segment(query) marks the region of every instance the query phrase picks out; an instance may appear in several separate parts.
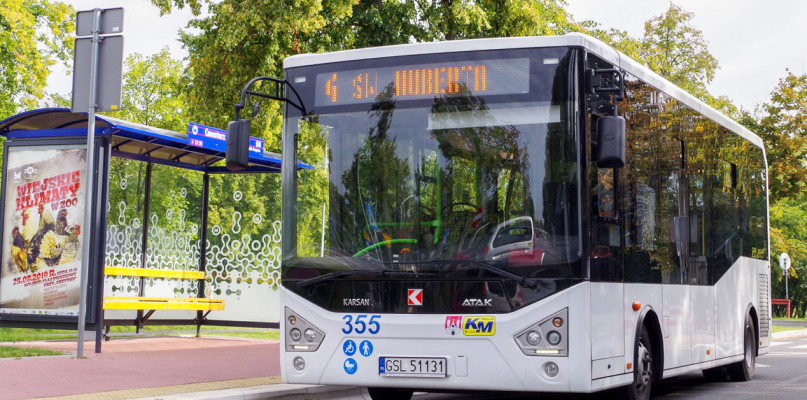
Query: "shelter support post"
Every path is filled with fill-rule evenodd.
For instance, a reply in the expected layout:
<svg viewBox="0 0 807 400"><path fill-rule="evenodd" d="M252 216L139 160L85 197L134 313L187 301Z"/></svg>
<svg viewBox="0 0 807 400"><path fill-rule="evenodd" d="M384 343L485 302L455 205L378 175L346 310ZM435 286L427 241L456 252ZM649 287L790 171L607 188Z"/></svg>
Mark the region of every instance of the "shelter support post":
<svg viewBox="0 0 807 400"><path fill-rule="evenodd" d="M143 221L141 247L141 266L146 267L148 260L147 254L148 244L149 219L153 164L149 162L146 165L144 202L143 207ZM139 333L148 317L144 317L142 310L138 310L136 318L136 333ZM139 277L139 296L145 296L145 277Z"/></svg>
<svg viewBox="0 0 807 400"><path fill-rule="evenodd" d="M209 202L209 192L210 176L206 171L203 175L202 204L200 242L200 248L199 271L204 273L206 269L207 237L208 222ZM197 329L196 336L200 337L201 326L202 326L209 311L204 314L201 309L197 313ZM206 284L205 279L200 279L197 284L198 292L198 297L206 298L205 287Z"/></svg>

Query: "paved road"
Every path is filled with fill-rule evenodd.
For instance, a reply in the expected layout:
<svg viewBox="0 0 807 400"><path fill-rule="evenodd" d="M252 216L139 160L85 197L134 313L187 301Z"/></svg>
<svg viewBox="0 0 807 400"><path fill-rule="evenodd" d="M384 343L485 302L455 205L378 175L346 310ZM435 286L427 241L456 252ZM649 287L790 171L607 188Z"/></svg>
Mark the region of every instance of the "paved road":
<svg viewBox="0 0 807 400"><path fill-rule="evenodd" d="M654 393L654 400L674 399L701 400L757 400L764 399L787 400L807 400L807 338L796 338L783 341L774 341L770 353L758 359L755 379L750 382L707 382L700 373L692 373L666 380L658 385ZM615 400L621 398L618 393L613 391L592 395L553 395L539 396L529 395L515 396L511 394L464 395L448 394L418 394L412 398L418 400L456 400L460 399L481 400L493 400L538 398L544 400L598 400L602 399Z"/></svg>
<svg viewBox="0 0 807 400"><path fill-rule="evenodd" d="M807 321L803 320L795 320L779 319L781 320L776 320L774 321L774 325L778 326L791 327L803 327L807 328Z"/></svg>

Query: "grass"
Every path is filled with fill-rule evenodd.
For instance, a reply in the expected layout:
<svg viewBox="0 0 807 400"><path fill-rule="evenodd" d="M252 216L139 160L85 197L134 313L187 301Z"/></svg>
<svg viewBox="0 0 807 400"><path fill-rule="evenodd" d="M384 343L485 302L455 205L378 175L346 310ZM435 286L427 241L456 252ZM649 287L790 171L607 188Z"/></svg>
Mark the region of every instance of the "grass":
<svg viewBox="0 0 807 400"><path fill-rule="evenodd" d="M802 330L806 328L802 327L789 327L773 325L772 330L774 332L778 332L796 330Z"/></svg>
<svg viewBox="0 0 807 400"><path fill-rule="evenodd" d="M24 348L8 346L0 346L0 358L17 358L28 357L43 356L60 355L64 354L62 352L44 349L32 348Z"/></svg>
<svg viewBox="0 0 807 400"><path fill-rule="evenodd" d="M18 328L0 328L0 342L38 341L43 340L77 340L77 331L69 330L36 329ZM146 326L137 334L134 326L112 326L109 334L114 337L136 337L159 336L196 336L196 325L189 325L185 326ZM279 331L274 329L258 328L242 328L207 326L202 326L201 337L233 337L272 340L279 340Z"/></svg>
<svg viewBox="0 0 807 400"><path fill-rule="evenodd" d="M774 322L775 321L780 321L778 320L785 321L807 321L807 318L801 317L803 318L791 318L777 317L773 317Z"/></svg>

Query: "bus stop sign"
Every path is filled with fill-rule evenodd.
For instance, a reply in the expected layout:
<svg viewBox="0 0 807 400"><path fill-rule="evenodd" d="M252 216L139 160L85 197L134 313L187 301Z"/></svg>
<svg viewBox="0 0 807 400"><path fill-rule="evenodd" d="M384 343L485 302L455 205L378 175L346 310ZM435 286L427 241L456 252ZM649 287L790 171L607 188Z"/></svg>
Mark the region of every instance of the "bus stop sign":
<svg viewBox="0 0 807 400"><path fill-rule="evenodd" d="M91 88L95 87L95 103L96 111L116 111L120 110L121 96L123 49L123 36L119 34L123 31L123 8L118 8L100 10L100 19L98 23L98 32L94 32L94 18L95 10L81 11L76 14L76 36L74 50L73 89L71 111L76 112L89 112L91 93Z"/></svg>
<svg viewBox="0 0 807 400"><path fill-rule="evenodd" d="M783 271L783 275L786 276L791 265L791 260L788 254L786 253L781 253L781 254L779 258L779 264Z"/></svg>

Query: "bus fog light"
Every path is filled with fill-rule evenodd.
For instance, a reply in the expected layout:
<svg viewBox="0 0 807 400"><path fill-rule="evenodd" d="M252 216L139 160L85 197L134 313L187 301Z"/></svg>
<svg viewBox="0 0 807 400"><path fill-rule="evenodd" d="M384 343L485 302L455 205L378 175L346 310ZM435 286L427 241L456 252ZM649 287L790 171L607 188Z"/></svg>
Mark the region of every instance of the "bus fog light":
<svg viewBox="0 0 807 400"><path fill-rule="evenodd" d="M299 329L295 328L290 331L290 336L293 341L299 341L301 337L301 333Z"/></svg>
<svg viewBox="0 0 807 400"><path fill-rule="evenodd" d="M316 338L316 333L313 329L309 328L310 329L306 329L304 333L305 340L309 342L313 342Z"/></svg>
<svg viewBox="0 0 807 400"><path fill-rule="evenodd" d="M528 333L526 338L528 343L533 346L534 346L538 345L541 341L541 337L539 333L535 331L532 331Z"/></svg>
<svg viewBox="0 0 807 400"><path fill-rule="evenodd" d="M553 377L557 376L559 372L559 368L557 364L553 362L548 362L544 364L544 370L547 376L552 377Z"/></svg>
<svg viewBox="0 0 807 400"><path fill-rule="evenodd" d="M305 367L305 362L303 358L298 356L293 359L293 364L295 369L299 371L302 371Z"/></svg>
<svg viewBox="0 0 807 400"><path fill-rule="evenodd" d="M561 341L562 340L562 336L556 331L550 331L547 336L547 340L550 344L554 346L558 345Z"/></svg>
<svg viewBox="0 0 807 400"><path fill-rule="evenodd" d="M563 326L563 319L560 317L555 317L553 320L553 324L554 326L559 328L559 327Z"/></svg>

